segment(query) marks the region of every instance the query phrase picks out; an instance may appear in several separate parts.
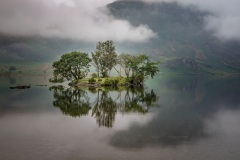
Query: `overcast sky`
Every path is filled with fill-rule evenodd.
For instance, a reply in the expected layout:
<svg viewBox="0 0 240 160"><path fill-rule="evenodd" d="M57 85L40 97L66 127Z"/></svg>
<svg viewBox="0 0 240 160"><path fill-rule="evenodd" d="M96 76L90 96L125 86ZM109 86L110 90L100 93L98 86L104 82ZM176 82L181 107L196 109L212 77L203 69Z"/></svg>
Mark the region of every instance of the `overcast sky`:
<svg viewBox="0 0 240 160"><path fill-rule="evenodd" d="M111 39L118 42L128 41L131 42L143 42L148 40L157 36L145 23L134 28L131 23L125 20L118 20L109 15L107 9L99 11L99 7L102 7L109 3L113 2L115 0L0 0L0 33L24 36L33 36L52 37L74 39L90 42L95 42L101 40ZM184 5L196 5L199 9L212 12L214 16L205 17L205 29L214 31L217 37L228 40L231 39L240 39L240 0L175 0ZM174 0L142 0L146 2L163 2L161 1L169 2Z"/></svg>
<svg viewBox="0 0 240 160"><path fill-rule="evenodd" d="M150 2L177 2L182 5L187 6L193 5L197 7L197 8L201 10L206 11L213 13L213 14L214 15L205 17L205 29L208 30L214 31L215 36L219 37L221 39L228 40L232 40L232 39L236 40L240 40L240 0L142 0L149 3Z"/></svg>
<svg viewBox="0 0 240 160"><path fill-rule="evenodd" d="M104 6L109 3L113 2L113 0L0 0L0 32L14 35L27 36L34 36L36 35L44 37L50 37L67 38L81 40L89 42L95 42L95 41L111 39L120 42L124 41L137 42L141 42L146 41L156 36L156 34L145 25L134 27L126 20L118 20L109 15L107 10L100 11L99 8Z"/></svg>

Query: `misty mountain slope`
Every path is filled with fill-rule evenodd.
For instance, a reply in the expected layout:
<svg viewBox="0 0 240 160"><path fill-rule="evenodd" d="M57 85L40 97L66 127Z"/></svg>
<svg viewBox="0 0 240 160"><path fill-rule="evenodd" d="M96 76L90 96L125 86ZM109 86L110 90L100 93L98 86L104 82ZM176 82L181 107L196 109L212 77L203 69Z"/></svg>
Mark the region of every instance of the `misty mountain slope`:
<svg viewBox="0 0 240 160"><path fill-rule="evenodd" d="M144 43L139 43L136 39L139 36L135 36L135 43L132 43L128 41L118 42L115 41L116 49L118 53L126 52L133 53L144 53L149 54L156 60L162 62L160 66L162 71L179 73L200 74L204 73L211 74L223 74L240 73L240 41L222 41L215 37L212 32L205 30L205 17L213 14L211 13L201 11L191 5L191 7L181 6L177 3L161 3L149 4L139 1L117 1L106 6L109 10L109 13L115 18L108 18L114 20L118 19L122 20L126 20L131 23L130 28L135 29L141 25L147 25L157 36ZM64 53L76 50L90 53L94 50L96 43L56 38L23 37L11 36L0 34L0 64L21 64L53 62L55 60ZM110 30L106 29L106 34L116 35ZM120 33L121 31L121 26L115 26L114 29L118 28ZM95 33L88 33L91 37ZM129 32L122 32L123 34Z"/></svg>
<svg viewBox="0 0 240 160"><path fill-rule="evenodd" d="M60 39L50 39L35 37L23 37L0 35L0 61L2 64L17 63L33 63L40 62L38 63L47 62L51 62L64 53L75 50L79 50L81 48L82 51L86 51L93 47L88 44L81 43L77 41Z"/></svg>
<svg viewBox="0 0 240 160"><path fill-rule="evenodd" d="M158 37L146 44L137 46L137 48L144 48L143 50L150 53L155 58L157 58L163 62L163 66L173 71L188 73L205 73L216 74L235 73L239 73L240 69L240 43L236 41L225 42L217 39L212 33L204 29L204 18L212 13L209 13L200 11L193 7L185 7L181 6L176 3L162 3L148 4L137 1L118 1L108 5L111 13L116 17L120 19L126 19L136 26L138 25L145 24L149 26L154 32L158 34Z"/></svg>

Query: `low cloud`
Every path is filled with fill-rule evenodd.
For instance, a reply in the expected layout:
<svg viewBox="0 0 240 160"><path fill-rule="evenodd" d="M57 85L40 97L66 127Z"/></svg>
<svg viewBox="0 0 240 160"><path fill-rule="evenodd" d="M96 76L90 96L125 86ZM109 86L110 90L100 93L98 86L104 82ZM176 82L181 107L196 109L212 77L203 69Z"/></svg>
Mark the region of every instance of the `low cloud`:
<svg viewBox="0 0 240 160"><path fill-rule="evenodd" d="M120 42L126 41L131 42L143 42L155 37L157 35L146 25L134 26L126 20L115 19L104 6L116 0L40 0L42 1L34 0L0 0L0 33L11 35L24 36L38 36L50 38L52 37L79 40L87 42L93 42L110 39ZM213 32L214 35L223 40L240 40L240 34L239 30L240 26L240 12L239 8L240 4L240 0L200 0L142 0L149 3L156 2L177 2L181 5L188 6L195 6L201 10L211 12L212 14L205 17L205 29Z"/></svg>
<svg viewBox="0 0 240 160"><path fill-rule="evenodd" d="M93 42L110 39L119 42L127 41L132 42L143 42L155 37L156 35L147 25L133 26L127 21L125 20L116 19L108 13L108 10L104 6L109 3L113 2L115 0L42 0L40 1L36 0L0 0L0 33L4 34L20 36L37 36L49 38L62 38L78 40L89 42Z"/></svg>
<svg viewBox="0 0 240 160"><path fill-rule="evenodd" d="M209 31L213 31L214 35L223 40L240 40L240 34L239 30L240 26L240 11L239 7L240 5L240 1L238 0L187 0L143 0L143 1L148 3L157 2L177 2L181 5L188 6L195 6L199 9L203 11L207 11L211 13L212 13L212 15L206 16L205 19L205 29Z"/></svg>

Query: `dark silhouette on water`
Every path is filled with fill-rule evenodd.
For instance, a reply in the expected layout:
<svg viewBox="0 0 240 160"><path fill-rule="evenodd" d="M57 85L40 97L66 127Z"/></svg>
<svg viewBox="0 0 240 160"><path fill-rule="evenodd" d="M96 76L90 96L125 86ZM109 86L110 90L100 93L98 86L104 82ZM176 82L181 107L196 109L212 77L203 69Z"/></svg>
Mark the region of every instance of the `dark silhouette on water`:
<svg viewBox="0 0 240 160"><path fill-rule="evenodd" d="M19 85L15 87L10 87L10 89L27 89L31 88L30 84L28 85Z"/></svg>
<svg viewBox="0 0 240 160"><path fill-rule="evenodd" d="M91 116L95 118L97 123L100 127L104 126L109 128L113 126L117 112L126 113L131 112L135 112L145 114L149 112L151 107L153 107L158 98L156 94L152 91L150 92L144 91L144 88L133 89L128 88L123 90L111 89L109 88L89 90L92 94L96 95L96 99L94 101L90 101L90 98L88 97L87 90L80 89L66 88L62 86L54 86L49 88L53 93L55 99L53 103L54 106L60 108L63 114L72 116L73 117L78 117L83 116L88 114L91 109ZM118 96L114 99L111 94L112 91L118 91Z"/></svg>
<svg viewBox="0 0 240 160"><path fill-rule="evenodd" d="M112 135L110 142L111 145L118 148L143 148L149 146L176 147L183 144L192 144L200 139L204 139L212 137L218 132L213 133L211 129L209 131L209 125L213 125L213 122L219 114L226 111L235 112L240 112L240 77L221 77L223 78L215 77L206 77L209 79L199 77L175 76L169 78L163 83L166 91L160 91L162 101L160 102L162 107L155 111L155 116L146 125L132 124L128 129L119 131ZM230 128L236 126L232 125Z"/></svg>
<svg viewBox="0 0 240 160"><path fill-rule="evenodd" d="M53 95L55 100L53 101L53 105L56 107L60 108L63 114L72 116L73 117L79 117L83 115L87 115L89 111L91 108L89 100L89 96L88 98L87 93L85 90L78 89L68 88L67 89L62 86L52 86L54 87L50 87L49 90L53 91Z"/></svg>

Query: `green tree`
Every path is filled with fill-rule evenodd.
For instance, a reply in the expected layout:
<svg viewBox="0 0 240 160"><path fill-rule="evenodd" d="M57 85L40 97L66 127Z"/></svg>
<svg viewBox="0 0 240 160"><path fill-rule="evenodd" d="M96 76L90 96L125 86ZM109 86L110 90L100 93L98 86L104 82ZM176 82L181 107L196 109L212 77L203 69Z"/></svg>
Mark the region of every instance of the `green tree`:
<svg viewBox="0 0 240 160"><path fill-rule="evenodd" d="M97 78L99 76L95 73L92 73L91 76L93 78Z"/></svg>
<svg viewBox="0 0 240 160"><path fill-rule="evenodd" d="M121 54L119 57L120 66L124 69L125 75L126 73L127 78L131 77L131 83L135 83L140 84L144 81L143 80L149 76L153 77L154 76L159 72L159 70L157 66L158 63L156 62L152 62L149 57L143 54L139 54L135 55L128 54L124 53L126 54Z"/></svg>
<svg viewBox="0 0 240 160"><path fill-rule="evenodd" d="M121 70L122 68L127 78L129 78L131 69L128 65L127 67L127 62L132 56L132 55L125 53L123 53L118 56L118 61L117 61L120 67L119 74L120 72L120 77L121 75Z"/></svg>
<svg viewBox="0 0 240 160"><path fill-rule="evenodd" d="M100 77L100 73L99 75L100 71L100 61L101 55L100 51L98 51L96 50L94 54L92 51L91 55L92 53L92 59L93 63L91 63L95 66L97 73L97 77Z"/></svg>
<svg viewBox="0 0 240 160"><path fill-rule="evenodd" d="M52 66L53 66L54 70L54 78L50 79L51 82L62 82L66 80L74 81L75 80L81 79L86 77L89 71L90 64L91 60L88 55L87 53L80 52L74 51L74 52L63 54L65 55L62 55L60 60L59 61L55 61Z"/></svg>
<svg viewBox="0 0 240 160"><path fill-rule="evenodd" d="M113 41L107 40L109 41L102 42L98 42L97 46L96 47L95 52L92 52L92 57L94 65L96 67L99 77L99 72L102 76L103 77L108 77L112 69L117 63L117 55L115 51L115 47L113 43Z"/></svg>

